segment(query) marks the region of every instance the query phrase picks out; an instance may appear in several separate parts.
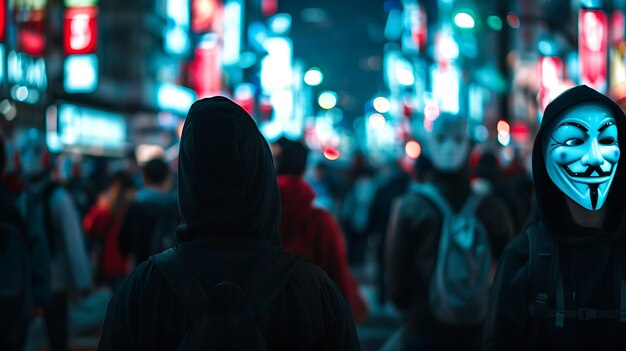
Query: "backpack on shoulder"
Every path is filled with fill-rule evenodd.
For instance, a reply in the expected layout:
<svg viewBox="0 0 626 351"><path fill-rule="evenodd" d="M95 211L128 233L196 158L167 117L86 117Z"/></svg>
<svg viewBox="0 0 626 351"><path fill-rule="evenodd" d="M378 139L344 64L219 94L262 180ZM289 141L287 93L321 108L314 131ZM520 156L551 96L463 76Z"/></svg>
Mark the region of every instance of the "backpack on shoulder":
<svg viewBox="0 0 626 351"><path fill-rule="evenodd" d="M206 291L191 271L176 248L171 248L161 253L150 257L150 259L164 276L166 281L182 304L186 313L193 321L193 325L179 345L177 350L205 350L209 349L222 350L267 350L264 328L264 318L268 309L272 302L286 284L295 269L307 260L299 256L283 252L278 257L274 256L264 258L241 284L229 281L223 281L215 285L211 291Z"/></svg>
<svg viewBox="0 0 626 351"><path fill-rule="evenodd" d="M437 188L430 184L422 184L411 187L411 192L424 197L432 203L441 214L443 219L436 261L430 280L428 296L430 309L437 320L446 325L456 326L477 325L485 320L487 308L489 291L491 284L491 271L493 263L486 230L474 213L484 196L472 193L466 201L460 211L456 212Z"/></svg>
<svg viewBox="0 0 626 351"><path fill-rule="evenodd" d="M559 245L545 228L540 224L536 224L526 229L529 245L529 267L528 271L529 287L529 295L532 300L529 303L529 315L537 320L554 319L556 327L563 328L567 319L589 320L600 319L611 319L626 322L626 251L623 246L616 246L614 252L620 259L613 258L615 286L619 289L619 306L613 309L605 310L586 308L566 309L562 276L560 267L559 252Z"/></svg>

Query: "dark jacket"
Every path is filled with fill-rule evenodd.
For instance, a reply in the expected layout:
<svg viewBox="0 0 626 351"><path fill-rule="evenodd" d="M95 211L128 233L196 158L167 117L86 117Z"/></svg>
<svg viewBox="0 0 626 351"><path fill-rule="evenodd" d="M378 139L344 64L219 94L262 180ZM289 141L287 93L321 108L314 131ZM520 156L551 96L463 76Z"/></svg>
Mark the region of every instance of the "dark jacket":
<svg viewBox="0 0 626 351"><path fill-rule="evenodd" d="M344 237L337 222L330 212L325 209L313 206L315 194L312 188L301 176L293 175L279 175L278 181L281 197L282 220L279 227L281 235L282 247L287 251L306 257L323 269L338 286L345 296L356 321L363 322L367 317L367 306L358 289L358 285L351 273L348 264Z"/></svg>
<svg viewBox="0 0 626 351"><path fill-rule="evenodd" d="M250 116L241 108L226 98L215 97L200 100L193 104L185 122L180 146L178 191L181 222L177 232L178 248L185 259L207 291L218 282L226 280L237 281L254 267L266 254L274 254L279 251L280 239L278 228L280 217L279 194L269 147ZM356 350L360 349L348 308L337 287L323 271L310 262L297 268L283 289L270 305L265 324L269 350ZM161 274L149 260L136 267L109 305L98 350L175 350L192 323Z"/></svg>
<svg viewBox="0 0 626 351"><path fill-rule="evenodd" d="M170 192L144 188L137 192L134 200L130 204L121 226L118 241L120 251L125 256L133 255L138 264L148 259L150 255L157 253L166 248L159 245L154 241L160 241L154 237L157 235L166 235L162 232L170 229L173 233L179 222L179 217L177 213L177 198ZM174 235L172 232L171 237L172 245L174 240Z"/></svg>
<svg viewBox="0 0 626 351"><path fill-rule="evenodd" d="M405 311L405 325L408 332L413 335L440 338L452 337L456 334L466 332L467 328L453 328L447 327L436 320L430 311L428 301L428 292L430 280L437 256L443 218L438 209L428 199L409 191L394 204L387 242L387 269L389 280L389 297L398 308ZM477 217L486 228L493 255L496 260L510 239L512 230L510 217L505 206L498 197L487 195L478 206L476 213ZM441 191L456 212L460 209L470 194L469 179L466 171L450 174L433 171L433 184ZM474 330L480 331L480 326L473 326Z"/></svg>
<svg viewBox="0 0 626 351"><path fill-rule="evenodd" d="M533 150L533 175L539 215L543 227L558 243L566 309L586 308L599 309L610 309L620 306L617 302L613 262L616 247L624 244L623 236L626 229L624 222L624 212L626 181L626 168L623 150L609 194L604 206L608 206L607 220L603 229L592 229L579 226L575 223L565 203L565 195L556 187L547 174L542 147L543 133L559 121L563 112L580 103L598 102L613 110L618 130L618 145L626 145L626 119L619 107L608 98L585 86L580 86L571 89L556 98L546 109L540 129L536 137ZM484 350L528 350L533 328L537 328L536 349L543 350L565 349L570 350L626 350L626 324L615 320L587 320L566 319L563 328L557 328L553 317L542 321L531 318L528 312L529 304L534 297L529 296L529 279L528 275L529 247L527 235L523 232L514 238L502 255L495 278L485 331ZM554 295L548 299L548 308L554 308ZM625 258L621 257L619 261L624 262Z"/></svg>

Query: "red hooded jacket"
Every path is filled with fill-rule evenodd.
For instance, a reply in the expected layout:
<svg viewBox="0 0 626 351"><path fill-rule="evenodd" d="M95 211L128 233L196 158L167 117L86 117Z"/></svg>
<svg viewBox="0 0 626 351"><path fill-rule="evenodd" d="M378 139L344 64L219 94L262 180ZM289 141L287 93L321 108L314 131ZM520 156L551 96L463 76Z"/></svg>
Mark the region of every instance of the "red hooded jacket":
<svg viewBox="0 0 626 351"><path fill-rule="evenodd" d="M282 217L279 227L283 248L287 251L306 257L325 271L336 284L344 294L350 306L355 322L364 322L367 318L367 306L358 290L356 282L349 270L344 239L341 229L331 213L324 209L312 206L316 195L313 189L301 176L291 175L279 175L277 179L280 192Z"/></svg>

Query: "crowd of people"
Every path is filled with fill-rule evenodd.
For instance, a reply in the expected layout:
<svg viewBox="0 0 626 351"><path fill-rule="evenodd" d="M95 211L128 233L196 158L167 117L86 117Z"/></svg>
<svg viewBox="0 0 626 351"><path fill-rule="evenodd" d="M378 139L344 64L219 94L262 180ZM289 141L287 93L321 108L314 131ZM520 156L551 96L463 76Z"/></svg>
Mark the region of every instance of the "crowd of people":
<svg viewBox="0 0 626 351"><path fill-rule="evenodd" d="M460 350L585 349L626 349L626 268L623 219L626 200L620 145L626 145L626 121L623 111L608 98L582 85L565 92L548 106L533 148L531 170L521 158L504 166L497 149L472 144L464 117L440 114L424 142L424 152L409 169L394 157L372 163L365 154L357 154L346 168L316 158L303 142L282 137L268 143L246 111L225 97L199 99L189 110L181 136L179 158L171 163L157 156L138 165L133 157L119 163L100 158L89 174L68 155L54 155L47 149L43 132L31 129L14 138L0 137L0 272L0 350L23 350L30 321L43 317L51 351L69 350L68 301L90 295L96 287L112 290L98 350L170 350L207 344L256 350L261 344L271 350L360 350L355 324L367 323L371 311L353 273L372 259L375 263L376 304L392 304L402 314L402 326L385 344L382 350Z"/></svg>

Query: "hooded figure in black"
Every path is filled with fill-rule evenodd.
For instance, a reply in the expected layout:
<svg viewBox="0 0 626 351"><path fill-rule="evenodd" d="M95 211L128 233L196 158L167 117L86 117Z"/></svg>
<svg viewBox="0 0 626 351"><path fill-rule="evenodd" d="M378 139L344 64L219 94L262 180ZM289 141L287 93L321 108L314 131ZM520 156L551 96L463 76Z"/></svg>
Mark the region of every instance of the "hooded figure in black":
<svg viewBox="0 0 626 351"><path fill-rule="evenodd" d="M268 255L279 255L280 238L278 228L280 217L280 199L270 149L251 117L240 107L224 97L214 97L196 101L190 109L184 125L180 146L178 189L181 223L177 231L178 251L207 291L218 283L227 280L238 282ZM323 271L310 262L297 267L283 289L272 302L265 316L266 339L270 350L360 350L349 309L339 290ZM193 323L158 270L149 259L134 270L110 302L98 350L175 350Z"/></svg>
<svg viewBox="0 0 626 351"><path fill-rule="evenodd" d="M484 341L484 350L592 350L626 350L626 323L615 318L592 319L586 309L601 311L620 310L619 266L626 262L624 254L624 209L626 202L626 166L624 159L626 140L626 119L623 111L607 97L586 86L577 86L561 94L546 109L533 149L533 176L540 217L540 222L514 238L501 257L493 288ZM547 309L557 313L537 315L535 289L537 277L555 277L550 269L535 276L530 254L529 236L551 238L558 255L551 253L562 279L548 278ZM557 296L563 296L564 311L578 311L576 318L571 314L563 319L558 319ZM557 294L560 280L563 294Z"/></svg>

